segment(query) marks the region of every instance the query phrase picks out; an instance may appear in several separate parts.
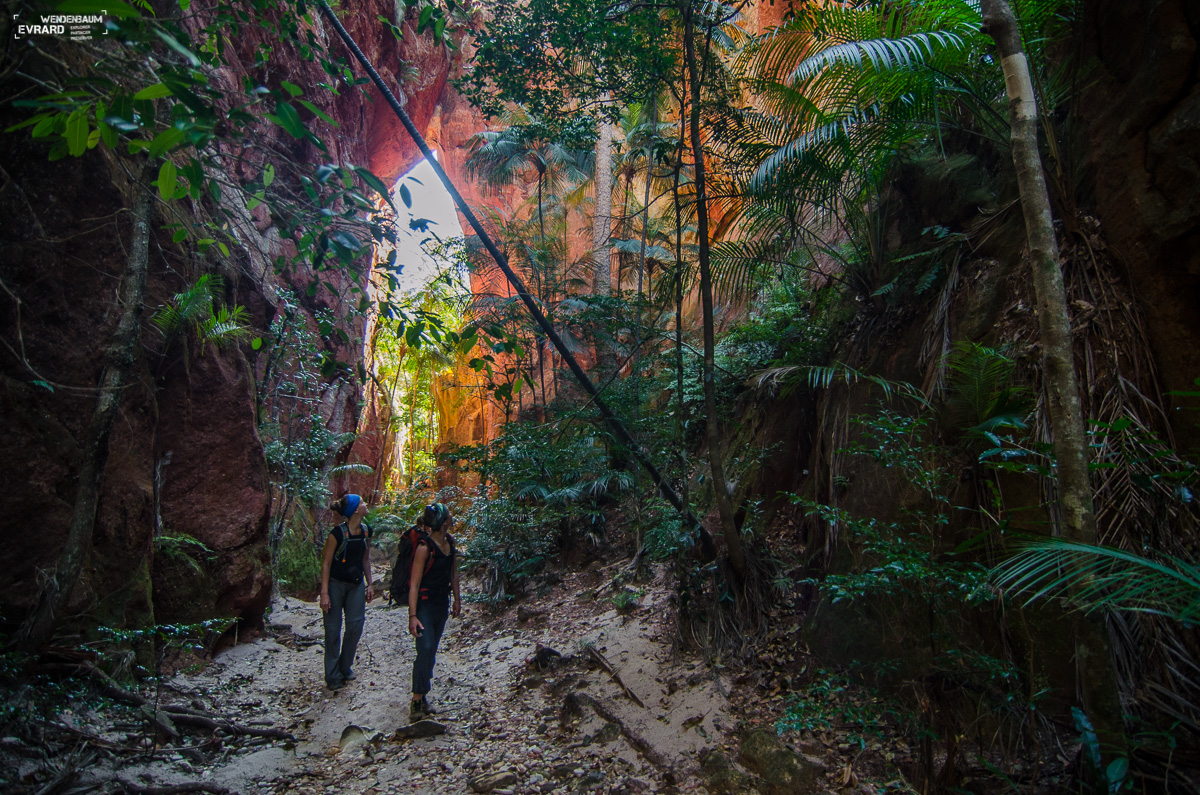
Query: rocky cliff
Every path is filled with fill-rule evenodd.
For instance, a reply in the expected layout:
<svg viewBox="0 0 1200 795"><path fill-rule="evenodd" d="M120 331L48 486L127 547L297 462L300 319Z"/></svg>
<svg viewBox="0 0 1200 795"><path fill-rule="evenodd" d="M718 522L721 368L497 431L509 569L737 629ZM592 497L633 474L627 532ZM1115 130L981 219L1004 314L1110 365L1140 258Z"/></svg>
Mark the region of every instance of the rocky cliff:
<svg viewBox="0 0 1200 795"><path fill-rule="evenodd" d="M271 264L287 247L267 213L229 205L235 235L246 244L226 257L194 257L173 243L167 231L154 235L135 381L125 390L110 446L89 561L74 591L70 618L101 626L135 626L223 616L258 625L272 587L266 534L271 507L266 462L257 429L255 384L264 362L248 345L198 351L188 344L168 346L148 316L207 271L225 276L224 304L245 306L255 335L265 335L276 312L279 286L291 287L309 314L343 305L350 289L364 282L367 269L336 274L312 296L306 291L313 274L298 269L277 276ZM47 148L25 132L5 134L0 210L0 275L4 288L0 311L5 347L0 356L0 399L7 432L0 443L3 512L8 518L0 562L11 574L0 588L0 609L7 622L18 621L33 603L42 573L52 570L64 543L77 483L80 436L94 406L103 352L121 309L116 300L130 240L129 179L102 149L50 163ZM398 6L378 0L355 6L345 22L389 84L402 86L407 109L417 125L450 150L478 128L478 120L447 84L452 59L447 49L413 33L413 21L399 20L403 34L398 40L376 18L393 18ZM320 103L340 127L327 154L265 126L258 145L287 147L301 164L327 162L368 165L388 184L420 157L380 97L352 89ZM327 78L317 63L281 50L265 65L254 60L260 44L269 44L269 34L249 25L213 82L233 86L248 76L272 86L283 80L309 88ZM2 78L8 96L41 91L26 75L53 82L71 76L33 48L12 52ZM361 386L345 375L324 385L323 411L331 432L353 431L358 425ZM335 336L324 341L342 361L361 361L362 320L346 325L348 343ZM344 51L318 16L311 32L340 54ZM0 109L0 128L20 122L28 112L7 105ZM46 47L72 62L69 42L44 42ZM207 549L171 542L174 537L192 538ZM461 167L461 157L449 152L450 169Z"/></svg>

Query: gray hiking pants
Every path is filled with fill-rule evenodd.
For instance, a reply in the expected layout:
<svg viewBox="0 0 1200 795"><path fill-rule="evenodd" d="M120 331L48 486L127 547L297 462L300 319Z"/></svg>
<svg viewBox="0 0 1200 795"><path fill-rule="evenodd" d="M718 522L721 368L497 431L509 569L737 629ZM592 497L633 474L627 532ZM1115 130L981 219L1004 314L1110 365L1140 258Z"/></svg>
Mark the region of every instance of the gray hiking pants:
<svg viewBox="0 0 1200 795"><path fill-rule="evenodd" d="M329 586L330 609L324 613L325 640L324 645L324 673L326 684L331 687L339 685L351 675L357 648L365 623L366 585L365 580L360 580L358 584L351 584L330 578ZM343 611L345 615L345 634L342 638Z"/></svg>

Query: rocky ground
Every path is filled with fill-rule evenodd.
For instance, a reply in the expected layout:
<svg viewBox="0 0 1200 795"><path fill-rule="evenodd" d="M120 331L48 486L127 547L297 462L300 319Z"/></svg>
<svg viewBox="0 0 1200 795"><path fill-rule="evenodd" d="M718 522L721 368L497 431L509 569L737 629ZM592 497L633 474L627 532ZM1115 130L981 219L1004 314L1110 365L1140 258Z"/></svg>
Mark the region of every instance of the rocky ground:
<svg viewBox="0 0 1200 795"><path fill-rule="evenodd" d="M729 681L699 660L675 652L671 588L661 571L652 582L639 584L634 606L612 589L613 567L597 563L500 612L468 603L460 620L451 620L442 641L431 699L438 711L424 736L406 736L413 644L407 633L407 608L370 603L354 681L336 693L322 686L322 619L315 603L284 597L275 601L264 636L232 646L206 664L170 677L154 703L174 705L165 719L180 724L150 740L145 720L157 714L153 703L141 708L142 723L113 719L114 710L83 704L58 716L48 729L78 734L77 756L52 763L22 750L20 738L0 739L0 751L15 767L5 779L19 792L188 792L462 793L476 791L503 793L789 793L831 790L875 792L851 777L836 749L813 743L806 757L782 746L771 731L746 731L754 723L768 729L772 700L749 693L754 683ZM207 739L187 733L188 712L224 720ZM45 788L55 774L61 787Z"/></svg>

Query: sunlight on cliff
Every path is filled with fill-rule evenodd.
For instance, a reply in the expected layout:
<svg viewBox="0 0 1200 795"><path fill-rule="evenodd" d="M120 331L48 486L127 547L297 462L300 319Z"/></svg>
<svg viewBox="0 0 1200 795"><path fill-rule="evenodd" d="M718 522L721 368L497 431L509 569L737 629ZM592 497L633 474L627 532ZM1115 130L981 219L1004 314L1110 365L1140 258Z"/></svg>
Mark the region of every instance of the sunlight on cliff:
<svg viewBox="0 0 1200 795"><path fill-rule="evenodd" d="M462 228L451 198L426 159L421 161L395 183L392 194L397 213L395 247L385 243L377 247L373 290L401 306L414 321L425 313L439 317L444 331L461 328L471 293L461 255ZM391 489L412 485L435 466L435 449L442 440L444 419L438 385L461 365L455 352L437 344L413 344L411 323L407 328L393 320L374 317L365 352L373 375L375 409L384 428L380 464L384 469L382 483Z"/></svg>

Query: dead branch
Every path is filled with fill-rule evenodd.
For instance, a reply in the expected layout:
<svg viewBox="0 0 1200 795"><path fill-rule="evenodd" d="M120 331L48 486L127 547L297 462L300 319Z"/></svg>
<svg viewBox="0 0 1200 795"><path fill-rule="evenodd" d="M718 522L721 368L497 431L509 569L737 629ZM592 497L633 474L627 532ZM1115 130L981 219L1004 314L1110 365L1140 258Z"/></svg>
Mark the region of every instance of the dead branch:
<svg viewBox="0 0 1200 795"><path fill-rule="evenodd" d="M615 724L626 739L642 756L653 764L665 770L671 769L672 765L643 737L630 726L606 704L586 693L580 692L575 692L568 698L574 698L580 703L586 704L598 715L605 720Z"/></svg>
<svg viewBox="0 0 1200 795"><path fill-rule="evenodd" d="M89 745L108 751L127 753L137 752L141 749L118 744L65 724L46 721L42 721L41 725L48 729L64 732L77 737Z"/></svg>
<svg viewBox="0 0 1200 795"><path fill-rule="evenodd" d="M218 785L202 782L187 782L179 784L164 786L142 786L118 777L117 782L128 792L143 795L175 795L179 793L206 792L215 795L228 795L229 789Z"/></svg>
<svg viewBox="0 0 1200 795"><path fill-rule="evenodd" d="M608 673L615 683L619 685L624 693L640 707L645 709L645 705L642 701L623 681L609 661L593 646L588 646L587 650L590 656Z"/></svg>
<svg viewBox="0 0 1200 795"><path fill-rule="evenodd" d="M182 712L176 713L168 708L164 708L171 716L174 722L180 726L193 726L207 729L211 731L222 730L233 734L274 739L294 741L295 737L289 732L276 728L265 728L246 726L230 722Z"/></svg>

